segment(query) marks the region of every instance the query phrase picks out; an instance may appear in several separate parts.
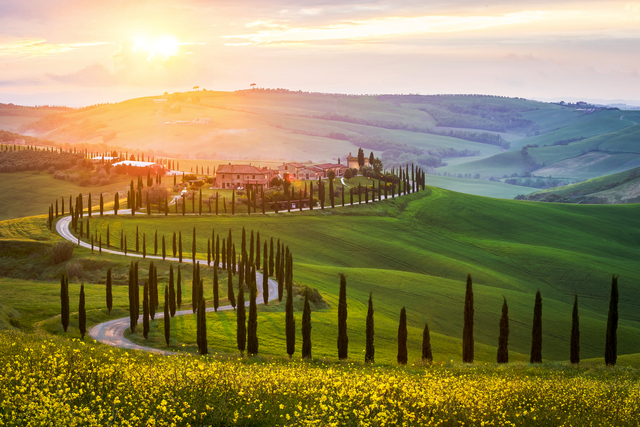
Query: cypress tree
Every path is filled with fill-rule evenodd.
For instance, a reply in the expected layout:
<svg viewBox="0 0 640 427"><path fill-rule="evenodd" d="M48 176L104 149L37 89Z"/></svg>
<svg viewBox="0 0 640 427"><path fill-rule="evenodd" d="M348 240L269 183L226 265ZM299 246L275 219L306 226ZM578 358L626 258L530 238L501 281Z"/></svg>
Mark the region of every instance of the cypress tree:
<svg viewBox="0 0 640 427"><path fill-rule="evenodd" d="M150 306L149 301L149 282L145 280L143 291L143 335L145 339L148 339L149 327L149 314L150 316L149 310Z"/></svg>
<svg viewBox="0 0 640 427"><path fill-rule="evenodd" d="M406 311L404 306L401 310L399 323L398 334L398 347L397 360L398 364L406 365L408 359L407 350L407 336Z"/></svg>
<svg viewBox="0 0 640 427"><path fill-rule="evenodd" d="M433 359L431 346L430 341L430 334L429 327L426 321L423 331L422 348L422 361L426 363L432 363Z"/></svg>
<svg viewBox="0 0 640 427"><path fill-rule="evenodd" d="M235 243L232 248L232 257L231 262L233 274L237 274L236 273L238 270L236 264L237 256L236 258L236 254Z"/></svg>
<svg viewBox="0 0 640 427"><path fill-rule="evenodd" d="M260 270L261 266L261 255L260 236L260 232L258 231L256 235L256 243L255 265L257 270Z"/></svg>
<svg viewBox="0 0 640 427"><path fill-rule="evenodd" d="M69 315L70 313L69 302L68 279L66 279L64 273L61 277L61 289L60 293L61 301L61 321L64 331L66 333L69 325Z"/></svg>
<svg viewBox="0 0 640 427"><path fill-rule="evenodd" d="M143 233L143 258L146 258L146 233Z"/></svg>
<svg viewBox="0 0 640 427"><path fill-rule="evenodd" d="M250 303L248 323L248 337L247 350L249 355L254 355L258 354L258 348L257 325L257 307L256 303L257 293L256 287L250 284Z"/></svg>
<svg viewBox="0 0 640 427"><path fill-rule="evenodd" d="M210 266L211 264L211 242L209 239L207 242L207 265Z"/></svg>
<svg viewBox="0 0 640 427"><path fill-rule="evenodd" d="M228 273L228 287L227 291L228 295L228 299L231 305L232 305L235 309L236 305L234 293L232 277L233 276L231 271L229 268Z"/></svg>
<svg viewBox="0 0 640 427"><path fill-rule="evenodd" d="M106 303L108 311L109 315L110 314L112 307L113 298L112 293L112 270L110 267L107 271L106 284Z"/></svg>
<svg viewBox="0 0 640 427"><path fill-rule="evenodd" d="M238 297L237 304L237 347L241 354L243 354L246 346L247 331L246 330L246 310L244 302L244 285L241 283L239 283Z"/></svg>
<svg viewBox="0 0 640 427"><path fill-rule="evenodd" d="M111 225L107 224L106 237L106 242L108 249L110 246L110 226Z"/></svg>
<svg viewBox="0 0 640 427"><path fill-rule="evenodd" d="M205 307L204 298L200 298L199 302L197 318L197 328L198 342L199 352L202 356L208 354L208 348L206 332L206 322Z"/></svg>
<svg viewBox="0 0 640 427"><path fill-rule="evenodd" d="M264 245L264 251L263 274L262 272L263 278L262 288L263 292L263 304L268 305L269 294L268 279L268 273L267 250L267 243L265 240Z"/></svg>
<svg viewBox="0 0 640 427"><path fill-rule="evenodd" d="M163 234L162 239L162 259L165 260L166 258L166 244L165 237Z"/></svg>
<svg viewBox="0 0 640 427"><path fill-rule="evenodd" d="M534 314L532 332L532 345L531 350L530 363L542 363L542 301L539 289L535 296Z"/></svg>
<svg viewBox="0 0 640 427"><path fill-rule="evenodd" d="M274 244L273 237L271 237L270 240L270 245L269 264L268 275L273 277L274 271Z"/></svg>
<svg viewBox="0 0 640 427"><path fill-rule="evenodd" d="M169 289L166 285L165 287L164 310L164 333L166 345L169 346L170 344L170 324L169 303L170 305L169 298Z"/></svg>
<svg viewBox="0 0 640 427"><path fill-rule="evenodd" d="M199 291L200 278L199 263L195 264L194 262L192 273L192 310L194 314L197 309L199 302L198 303L199 294L198 289Z"/></svg>
<svg viewBox="0 0 640 427"><path fill-rule="evenodd" d="M249 261L248 265L250 266L254 265L255 246L254 245L254 235L253 230L251 231L250 240L251 238L250 243L249 257Z"/></svg>
<svg viewBox="0 0 640 427"><path fill-rule="evenodd" d="M614 366L617 361L617 336L618 314L618 303L619 297L617 280L619 276L613 275L612 280L610 298L606 333L605 356L605 362L607 366Z"/></svg>
<svg viewBox="0 0 640 427"><path fill-rule="evenodd" d="M79 299L79 309L78 313L79 323L79 330L81 335L81 339L83 340L86 332L86 316L85 299L84 284L81 284L80 294Z"/></svg>
<svg viewBox="0 0 640 427"><path fill-rule="evenodd" d="M214 264L213 283L213 303L215 312L217 312L217 310L219 306L219 285L218 270L218 266Z"/></svg>
<svg viewBox="0 0 640 427"><path fill-rule="evenodd" d="M497 356L497 363L501 364L508 363L509 359L508 347L509 331L509 325L508 308L505 296L503 298L502 313L499 324L499 330L500 328Z"/></svg>
<svg viewBox="0 0 640 427"><path fill-rule="evenodd" d="M366 335L365 358L365 363L374 363L375 350L374 345L374 312L372 300L372 293L370 293L368 307L366 322Z"/></svg>
<svg viewBox="0 0 640 427"><path fill-rule="evenodd" d="M135 332L136 321L137 319L137 314L135 304L134 276L133 267L134 263L131 262L129 273L129 287L128 291L129 295L130 327L131 333Z"/></svg>
<svg viewBox="0 0 640 427"><path fill-rule="evenodd" d="M181 273L181 269L179 265L178 267L177 280L176 298L177 304L178 309L181 308L182 298L182 294Z"/></svg>
<svg viewBox="0 0 640 427"><path fill-rule="evenodd" d="M149 285L150 303L149 301L150 313L151 320L155 320L155 312L159 305L158 297L157 278L157 267L153 266L153 261L150 266L150 270L149 274L150 278Z"/></svg>
<svg viewBox="0 0 640 427"><path fill-rule="evenodd" d="M103 195L104 194L100 193L100 202L99 206L100 210L100 216L102 217L104 214L104 204Z"/></svg>
<svg viewBox="0 0 640 427"><path fill-rule="evenodd" d="M91 218L92 216L92 208L91 193L89 193L88 196L88 200L87 204L88 210L88 217Z"/></svg>
<svg viewBox="0 0 640 427"><path fill-rule="evenodd" d="M195 263L196 255L196 229L197 228L193 227L192 250L192 262Z"/></svg>
<svg viewBox="0 0 640 427"><path fill-rule="evenodd" d="M117 217L119 206L119 196L118 192L116 192L114 198L114 215L116 215Z"/></svg>
<svg viewBox="0 0 640 427"><path fill-rule="evenodd" d="M287 286L286 312L285 317L286 335L286 339L287 353L291 359L295 351L295 320L293 312L293 291L292 286Z"/></svg>
<svg viewBox="0 0 640 427"><path fill-rule="evenodd" d="M172 253L174 258L176 257L177 251L177 238L175 230L173 233L172 246Z"/></svg>
<svg viewBox="0 0 640 427"><path fill-rule="evenodd" d="M346 276L342 273L340 273L340 285L338 309L338 338L337 342L339 359L343 360L348 357L348 347L347 324L347 312L346 289Z"/></svg>
<svg viewBox="0 0 640 427"><path fill-rule="evenodd" d="M467 277L466 288L464 310L463 341L463 363L473 363L474 357L474 338L473 334L474 320L474 302L472 286L472 279L469 273Z"/></svg>
<svg viewBox="0 0 640 427"><path fill-rule="evenodd" d="M215 264L216 268L220 266L220 239L219 235L217 235L215 241Z"/></svg>
<svg viewBox="0 0 640 427"><path fill-rule="evenodd" d="M312 329L311 322L311 312L308 295L308 289L306 289L302 319L302 337L303 341L302 346L302 358L312 358L312 353L311 330Z"/></svg>
<svg viewBox="0 0 640 427"><path fill-rule="evenodd" d="M246 233L244 225L242 229L241 240L241 254L243 254L244 255L246 251Z"/></svg>
<svg viewBox="0 0 640 427"><path fill-rule="evenodd" d="M174 281L174 276L173 265L170 265L169 278L169 302L170 306L169 307L171 317L174 317L176 312L176 295Z"/></svg>
<svg viewBox="0 0 640 427"><path fill-rule="evenodd" d="M277 246L278 247L276 255L276 263L275 261L276 268L276 272L275 272L277 284L278 284L278 300L282 302L283 294L283 285L280 272L281 270L281 249L279 240Z"/></svg>
<svg viewBox="0 0 640 427"><path fill-rule="evenodd" d="M578 364L580 361L580 335L579 324L578 301L577 292L575 295L572 316L571 338L570 341L570 360L572 364Z"/></svg>
<svg viewBox="0 0 640 427"><path fill-rule="evenodd" d="M222 243L222 256L221 258L222 262L221 262L223 270L229 268L227 267L226 244L226 239L223 238Z"/></svg>

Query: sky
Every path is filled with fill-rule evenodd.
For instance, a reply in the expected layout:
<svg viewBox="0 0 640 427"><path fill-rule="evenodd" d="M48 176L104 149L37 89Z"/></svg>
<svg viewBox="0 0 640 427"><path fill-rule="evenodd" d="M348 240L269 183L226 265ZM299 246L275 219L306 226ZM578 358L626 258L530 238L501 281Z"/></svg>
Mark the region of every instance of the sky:
<svg viewBox="0 0 640 427"><path fill-rule="evenodd" d="M435 0L430 1L286 0L183 0L179 1L93 0L0 0L0 102L30 105L56 105L81 106L199 88L228 91L248 88L254 82L258 87L355 94L408 93L432 94L447 93L487 94L556 101L585 100L600 102L625 102L640 106L640 1L542 0L521 1Z"/></svg>

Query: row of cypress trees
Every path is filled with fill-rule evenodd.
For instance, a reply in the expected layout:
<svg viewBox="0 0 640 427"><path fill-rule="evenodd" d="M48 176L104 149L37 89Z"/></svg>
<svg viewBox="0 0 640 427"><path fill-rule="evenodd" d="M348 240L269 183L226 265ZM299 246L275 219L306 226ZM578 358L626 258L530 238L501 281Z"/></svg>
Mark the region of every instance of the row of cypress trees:
<svg viewBox="0 0 640 427"><path fill-rule="evenodd" d="M383 175L384 187L384 194L386 199L388 190L387 181L392 182L391 193L393 197L426 189L426 174L421 168L411 165L411 173L408 164L404 168L392 169L392 174L397 174L396 178L390 179ZM142 201L142 190L144 186L142 176L138 176L136 187L132 179L127 195L127 203L132 215L143 206ZM50 205L48 223L50 230L54 219L65 213L64 202L64 197L61 198L62 205L61 214L58 213L58 200ZM326 195L325 184L322 180L318 182L318 196L320 201L321 209L324 209ZM255 214L257 209L256 190L249 190L248 197L248 215L252 206ZM333 178L329 178L329 191L331 207L335 207ZM82 205L82 194L75 200L80 206L76 207L75 214L82 218L84 209ZM118 191L114 196L114 214L117 215L120 208ZM295 198L293 187L290 194L287 190L288 211L291 212L291 203ZM92 208L91 193L88 193L87 216L92 217ZM99 208L100 216L104 215L104 196L100 192ZM199 190L198 213L202 216L202 189ZM235 215L235 188L232 192L231 213ZM169 214L169 200L165 197L163 208L165 215ZM182 214L186 215L186 197L182 195ZM264 188L262 188L262 214L266 213L265 204ZM146 198L147 214L151 215L151 209L148 193ZM382 186L379 178L378 191L378 200L382 199ZM215 214L218 215L218 208L219 194L216 192ZM153 182L149 172L147 179L147 187L153 186ZM195 213L195 194L192 198L192 213ZM345 206L344 187L342 187L342 206ZM313 198L313 185L311 182L309 198ZM71 215L74 214L70 196L69 202ZM300 209L302 209L302 200L303 194L300 190ZM372 201L375 201L375 185L373 186ZM350 192L351 203L353 206L353 187ZM365 187L366 202L368 203L368 188ZM359 186L360 202L362 201L362 188ZM224 198L224 212L227 213L226 198ZM156 177L155 182L160 183L160 178ZM178 203L176 203L176 213L178 213ZM274 211L278 212L278 202ZM305 184L304 198L307 193ZM209 213L211 213L211 204L209 204ZM159 213L162 207L158 204Z"/></svg>
<svg viewBox="0 0 640 427"><path fill-rule="evenodd" d="M618 276L613 275L612 280L605 341L605 365L616 365L617 357L618 296ZM463 333L463 363L474 363L473 319L474 315L472 281L471 276L468 274L465 296ZM539 289L535 296L532 330L532 340L530 356L530 363L535 364L542 363L542 299ZM509 359L508 353L509 323L508 308L506 298L503 297L502 313L499 323L500 332L498 342L497 363L508 363ZM577 365L580 361L580 335L578 301L578 296L576 292L572 312L572 322L570 334L570 362Z"/></svg>
<svg viewBox="0 0 640 427"><path fill-rule="evenodd" d="M61 321L64 332L67 332L69 324L70 318L69 284L67 277L63 274L61 277L61 290L60 294L61 300ZM79 295L78 318L78 325L82 340L86 333L86 310L85 299L84 284L81 284L80 294Z"/></svg>

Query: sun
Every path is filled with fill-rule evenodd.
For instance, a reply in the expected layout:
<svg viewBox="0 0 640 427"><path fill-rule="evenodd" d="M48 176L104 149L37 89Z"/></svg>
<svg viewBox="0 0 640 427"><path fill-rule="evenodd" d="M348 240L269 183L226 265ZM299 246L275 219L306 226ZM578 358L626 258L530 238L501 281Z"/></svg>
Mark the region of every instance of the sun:
<svg viewBox="0 0 640 427"><path fill-rule="evenodd" d="M157 52L163 55L167 58L171 56L175 56L178 50L179 44L176 38L170 35L166 35L159 38L156 43L155 47L157 50Z"/></svg>
<svg viewBox="0 0 640 427"><path fill-rule="evenodd" d="M173 35L163 35L153 40L149 40L143 37L134 37L135 43L133 50L134 52L140 49L149 52L149 56L147 59L149 60L155 56L160 56L164 59L168 59L172 56L176 56L177 55L180 43L178 41Z"/></svg>

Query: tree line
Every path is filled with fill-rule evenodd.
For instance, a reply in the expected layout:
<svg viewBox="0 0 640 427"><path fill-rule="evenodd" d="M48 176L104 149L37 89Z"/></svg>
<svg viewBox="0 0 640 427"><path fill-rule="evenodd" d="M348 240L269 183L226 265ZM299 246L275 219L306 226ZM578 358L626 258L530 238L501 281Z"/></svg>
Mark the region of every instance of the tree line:
<svg viewBox="0 0 640 427"><path fill-rule="evenodd" d="M238 258L237 268L227 260L228 274L228 300L236 312L236 344L241 354L257 355L259 351L257 312L257 293L256 269L260 269L260 254L253 260L251 254L252 243L247 247L243 228L242 256ZM286 354L292 358L296 350L296 330L293 305L293 259L290 250L278 241L278 249L275 260L273 256L267 257L267 241L264 245L263 280L263 304L268 305L268 275L274 276L278 283L278 300L282 301L286 289L285 322ZM206 302L204 298L204 286L199 263L194 263L192 278L192 311L197 317L196 339L200 355L208 354L206 315ZM475 359L474 324L474 295L471 275L467 275L463 314L462 347L462 362L473 363ZM605 364L612 367L617 361L618 292L618 275L612 277L605 341ZM180 266L174 282L174 268L171 264L168 283L164 290L164 329L166 345L170 346L170 320L181 307L183 286ZM149 331L149 322L154 320L159 306L157 268L152 261L149 266L148 279L143 282L143 336L147 340ZM337 355L340 360L347 360L349 343L347 328L348 309L346 276L341 273L339 283ZM542 294L537 290L534 300L531 347L529 363L542 364ZM138 262L131 262L129 270L129 295L130 329L132 333L137 329L140 312ZM496 360L498 364L509 363L509 312L506 298L504 296L501 312ZM576 293L573 305L569 347L570 363L580 364L580 334L578 297ZM375 363L373 294L370 292L365 327L365 346L364 363ZM312 358L311 319L308 288L305 292L301 328L303 340L301 350L302 358ZM402 307L399 317L397 340L397 363L403 365L407 364L409 359L407 346L408 334L406 308ZM61 281L61 322L66 333L69 324L69 303L68 280L63 274ZM429 326L425 321L422 335L421 360L430 364L433 360ZM82 284L79 299L79 328L83 339L86 331L86 317L84 288ZM219 309L218 267L225 268L224 262L213 267L214 311ZM112 286L111 269L107 271L106 292L106 301L109 314L112 308ZM233 277L237 274L237 300L234 294ZM245 303L245 287L249 293L249 303ZM246 312L247 304L249 308L248 323ZM273 239L271 239L271 254L273 254Z"/></svg>

